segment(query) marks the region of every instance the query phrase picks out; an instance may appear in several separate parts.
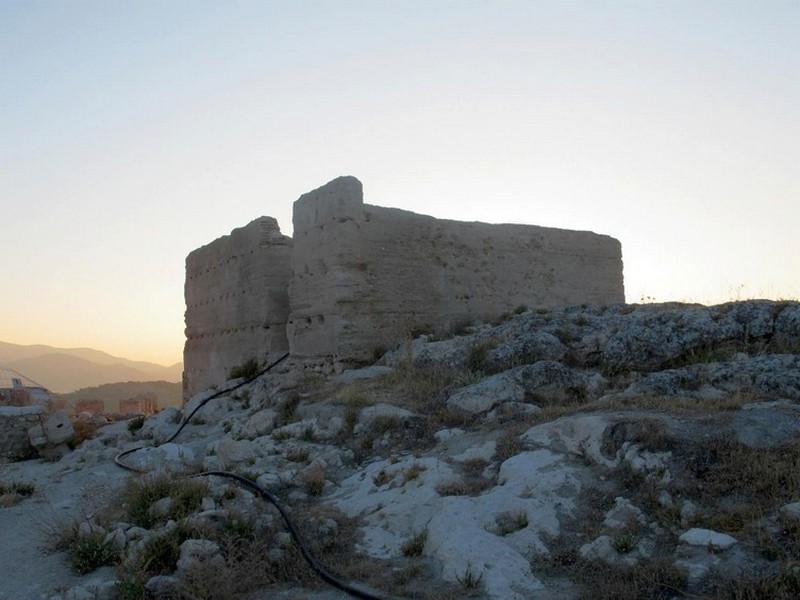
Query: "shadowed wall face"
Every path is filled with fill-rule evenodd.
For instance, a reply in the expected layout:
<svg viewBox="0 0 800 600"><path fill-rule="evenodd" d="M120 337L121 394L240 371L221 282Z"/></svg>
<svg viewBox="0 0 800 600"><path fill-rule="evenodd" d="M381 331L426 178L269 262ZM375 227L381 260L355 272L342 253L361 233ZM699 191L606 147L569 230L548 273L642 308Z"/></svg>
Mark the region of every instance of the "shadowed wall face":
<svg viewBox="0 0 800 600"><path fill-rule="evenodd" d="M605 235L524 225L498 225L441 220L401 210L363 204L362 184L354 177L342 177L301 197L294 205L294 240L290 294L291 313L287 329L291 353L304 356L330 356L344 365L372 359L377 350L391 346L414 330L449 332L471 321L493 319L520 306L553 306L588 303L605 304L624 302L621 249L619 241Z"/></svg>
<svg viewBox="0 0 800 600"><path fill-rule="evenodd" d="M185 304L186 340L184 350L184 397L189 397L226 380L232 369L252 359L264 363L287 351L286 324L289 306L287 292L290 276L291 238L281 234L276 219L269 217L260 217L247 225L192 252L186 259Z"/></svg>
<svg viewBox="0 0 800 600"><path fill-rule="evenodd" d="M265 216L191 253L186 262L186 295L185 397L226 380L232 368L252 359L266 364L288 349L296 356L331 357L339 367L371 361L377 353L417 331L450 332L470 322L493 319L518 307L624 303L621 250L619 241L605 235L524 225L496 225L442 220L405 211L363 204L362 184L354 177L341 177L301 197L294 205L294 240L280 234L276 220Z"/></svg>

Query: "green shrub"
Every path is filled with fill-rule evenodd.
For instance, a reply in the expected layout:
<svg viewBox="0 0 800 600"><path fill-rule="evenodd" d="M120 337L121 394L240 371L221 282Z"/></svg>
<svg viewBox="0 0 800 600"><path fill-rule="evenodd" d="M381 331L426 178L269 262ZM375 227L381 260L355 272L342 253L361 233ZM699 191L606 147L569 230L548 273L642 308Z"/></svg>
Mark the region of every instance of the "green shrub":
<svg viewBox="0 0 800 600"><path fill-rule="evenodd" d="M29 497L35 492L35 485L31 483L19 482L11 482L10 484L0 483L0 495L7 494L16 494L20 496Z"/></svg>
<svg viewBox="0 0 800 600"><path fill-rule="evenodd" d="M255 359L251 359L242 364L234 367L230 370L229 379L234 379L243 378L248 381L254 379L258 374L260 370L260 365Z"/></svg>
<svg viewBox="0 0 800 600"><path fill-rule="evenodd" d="M413 556L419 556L423 553L426 542L427 542L428 532L427 527L404 542L401 546L401 550L404 556L410 557Z"/></svg>
<svg viewBox="0 0 800 600"><path fill-rule="evenodd" d="M145 416L138 416L128 420L127 425L128 430L132 433L138 431L143 427L145 420Z"/></svg>
<svg viewBox="0 0 800 600"><path fill-rule="evenodd" d="M94 532L87 535L77 537L70 546L70 551L71 557L70 562L73 569L80 574L86 574L93 571L102 566L115 564L119 559L119 552L109 543L104 542L106 533L102 532Z"/></svg>
<svg viewBox="0 0 800 600"><path fill-rule="evenodd" d="M127 519L135 525L150 529L159 522L171 519L177 520L186 516L198 509L203 498L208 492L208 482L192 479L175 479L168 475L163 474L155 476L147 476L130 480L123 493L123 501L127 507ZM164 498L171 498L172 502L167 514L158 516L152 515L150 509L153 504Z"/></svg>

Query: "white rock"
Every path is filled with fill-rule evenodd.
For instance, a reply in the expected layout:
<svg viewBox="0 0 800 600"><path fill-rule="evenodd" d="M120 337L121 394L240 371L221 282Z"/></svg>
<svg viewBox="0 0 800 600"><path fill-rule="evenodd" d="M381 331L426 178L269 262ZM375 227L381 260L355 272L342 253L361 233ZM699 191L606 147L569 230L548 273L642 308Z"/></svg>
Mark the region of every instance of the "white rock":
<svg viewBox="0 0 800 600"><path fill-rule="evenodd" d="M255 413L247 420L242 430L244 436L250 438L256 438L268 434L274 429L277 419L277 412L272 409L266 409Z"/></svg>
<svg viewBox="0 0 800 600"><path fill-rule="evenodd" d="M450 429L446 429L440 430L434 433L434 438L438 441L436 442L442 443L450 439L465 434L464 430L457 428Z"/></svg>
<svg viewBox="0 0 800 600"><path fill-rule="evenodd" d="M786 518L793 520L800 520L800 501L784 505L780 510L781 515Z"/></svg>
<svg viewBox="0 0 800 600"><path fill-rule="evenodd" d="M177 572L180 573L195 567L201 566L205 568L224 566L224 560L221 554L220 547L213 541L202 539L190 539L183 542L180 547L180 557L177 563Z"/></svg>
<svg viewBox="0 0 800 600"><path fill-rule="evenodd" d="M469 448L460 454L451 457L456 462L464 462L472 460L482 460L487 462L490 462L496 451L496 441L491 440L479 446Z"/></svg>
<svg viewBox="0 0 800 600"><path fill-rule="evenodd" d="M147 510L148 515L155 518L159 518L168 515L173 505L173 499L170 497L164 497L152 503Z"/></svg>
<svg viewBox="0 0 800 600"><path fill-rule="evenodd" d="M96 533L105 535L106 531L100 526L92 522L88 521L84 521L79 524L78 529L78 535L81 537L85 537Z"/></svg>
<svg viewBox="0 0 800 600"><path fill-rule="evenodd" d="M145 584L145 589L156 598L171 598L174 591L179 582L178 577L167 575L158 575L150 578Z"/></svg>
<svg viewBox="0 0 800 600"><path fill-rule="evenodd" d="M539 446L552 449L555 451L575 454L600 465L612 468L618 466L618 461L606 458L601 451L603 443L603 434L610 423L609 418L604 415L592 414L564 417L532 427L521 436L522 440L531 446Z"/></svg>
<svg viewBox="0 0 800 600"><path fill-rule="evenodd" d="M460 409L473 414L485 412L497 405L506 402L519 402L525 399L525 388L515 381L505 373L501 373L489 377L479 382L465 387L453 393L447 400L448 406Z"/></svg>
<svg viewBox="0 0 800 600"><path fill-rule="evenodd" d="M118 550L124 550L126 543L126 536L125 532L121 529L115 529L107 534L103 542Z"/></svg>
<svg viewBox="0 0 800 600"><path fill-rule="evenodd" d="M641 510L635 506L628 500L623 497L617 497L615 500L615 506L606 513L603 525L608 528L614 530L624 529L638 525L643 525L647 522Z"/></svg>
<svg viewBox="0 0 800 600"><path fill-rule="evenodd" d="M215 447L218 461L221 467L226 469L236 464L247 461L260 456L260 445L253 441L245 440L235 440L224 438L217 443Z"/></svg>
<svg viewBox="0 0 800 600"><path fill-rule="evenodd" d="M711 569L711 565L706 561L702 560L680 559L674 562L675 567L685 572L687 576L687 582L691 585L696 585L706 578Z"/></svg>
<svg viewBox="0 0 800 600"><path fill-rule="evenodd" d="M624 449L624 456L623 460L630 466L634 473L638 473L649 472L664 469L666 468L667 462L672 455L671 452L654 452L643 450L636 444L633 444Z"/></svg>
<svg viewBox="0 0 800 600"><path fill-rule="evenodd" d="M698 512L697 506L692 502L688 500L684 500L681 506L680 512L681 520L682 525L686 526L691 520L695 518Z"/></svg>
<svg viewBox="0 0 800 600"><path fill-rule="evenodd" d="M594 561L600 561L610 565L623 564L629 566L635 565L638 561L641 554L637 548L632 549L631 552L624 554L619 553L614 547L614 541L609 535L602 535L593 541L582 546L579 550L579 554L585 560Z"/></svg>
<svg viewBox="0 0 800 600"><path fill-rule="evenodd" d="M351 383L355 381L374 379L385 376L394 370L390 367L375 365L359 369L345 370L335 378L338 383Z"/></svg>
<svg viewBox="0 0 800 600"><path fill-rule="evenodd" d="M353 430L353 434L357 435L363 431L368 431L372 426L376 419L383 418L392 418L404 421L414 417L415 414L405 409L388 404L382 403L363 408L359 413L358 420Z"/></svg>
<svg viewBox="0 0 800 600"><path fill-rule="evenodd" d="M737 543L736 539L726 534L707 529L699 528L692 528L684 533L679 537L679 541L689 545L707 547L717 550L725 550Z"/></svg>

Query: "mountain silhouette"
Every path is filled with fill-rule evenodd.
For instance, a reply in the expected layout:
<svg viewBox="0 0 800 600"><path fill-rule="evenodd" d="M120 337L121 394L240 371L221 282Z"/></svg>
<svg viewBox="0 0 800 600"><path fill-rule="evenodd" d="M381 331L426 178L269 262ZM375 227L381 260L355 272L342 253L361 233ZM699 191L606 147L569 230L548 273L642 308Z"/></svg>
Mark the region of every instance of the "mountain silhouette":
<svg viewBox="0 0 800 600"><path fill-rule="evenodd" d="M64 393L83 388L110 383L134 381L160 381L176 382L181 381L183 366L180 362L168 367L145 361L134 361L89 348L64 349L43 345L22 345L0 342L0 365L16 370L32 380L56 393Z"/></svg>

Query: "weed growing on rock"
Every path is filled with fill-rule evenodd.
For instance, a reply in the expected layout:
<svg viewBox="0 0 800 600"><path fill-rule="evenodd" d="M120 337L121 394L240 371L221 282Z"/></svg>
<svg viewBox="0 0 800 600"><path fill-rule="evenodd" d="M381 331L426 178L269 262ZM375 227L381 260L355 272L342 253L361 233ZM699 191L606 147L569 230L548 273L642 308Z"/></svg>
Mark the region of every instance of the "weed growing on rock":
<svg viewBox="0 0 800 600"><path fill-rule="evenodd" d="M173 527L147 539L141 550L137 553L133 564L127 566L127 570L139 574L141 579L145 581L150 577L173 572L180 557L180 545L188 539L209 539L213 538L213 532L207 527L189 524L184 521L178 523Z"/></svg>
<svg viewBox="0 0 800 600"><path fill-rule="evenodd" d="M296 410L302 400L298 393L292 393L279 405L278 416L279 422L283 425L285 425L296 421Z"/></svg>
<svg viewBox="0 0 800 600"><path fill-rule="evenodd" d="M479 589L482 585L483 572L477 575L473 572L471 565L468 565L466 570L461 577L456 576L456 578L465 590L473 592Z"/></svg>
<svg viewBox="0 0 800 600"><path fill-rule="evenodd" d="M486 361L490 350L497 346L497 341L493 340L486 341L476 342L470 345L468 350L466 362L466 367L470 372L477 373L486 373Z"/></svg>
<svg viewBox="0 0 800 600"><path fill-rule="evenodd" d="M620 554L627 554L633 551L636 547L637 543L637 539L634 533L626 531L625 532L621 532L613 536L611 540L611 544L615 551Z"/></svg>
<svg viewBox="0 0 800 600"><path fill-rule="evenodd" d="M764 599L777 600L795 600L800 597L800 574L795 567L784 570L779 574L757 577L743 577L732 580L719 581L714 584L711 596L716 600L760 600Z"/></svg>
<svg viewBox="0 0 800 600"><path fill-rule="evenodd" d="M145 476L129 480L123 491L123 502L126 507L127 519L139 527L151 528L160 522L165 522L170 519L176 520L185 517L199 507L203 497L208 493L208 482L191 479L175 479L165 474L154 476ZM154 513L152 507L158 501L167 498L171 499L165 512L161 514Z"/></svg>
<svg viewBox="0 0 800 600"><path fill-rule="evenodd" d="M529 525L527 512L523 511L518 511L516 512L504 512L497 515L495 519L499 535L505 536L525 528Z"/></svg>
<svg viewBox="0 0 800 600"><path fill-rule="evenodd" d="M468 478L463 480L456 480L441 484L436 487L436 492L441 496L476 496L490 488L495 484L491 481L484 478Z"/></svg>
<svg viewBox="0 0 800 600"><path fill-rule="evenodd" d="M30 497L35 491L35 485L31 483L21 482L15 481L7 484L0 482L0 495L15 494L24 497Z"/></svg>
<svg viewBox="0 0 800 600"><path fill-rule="evenodd" d="M288 451L285 458L291 462L306 462L309 458L310 453L309 448L305 447L301 447Z"/></svg>
<svg viewBox="0 0 800 600"><path fill-rule="evenodd" d="M427 528L415 534L401 545L401 552L405 557L419 556L423 553L426 542L427 542L428 532Z"/></svg>
<svg viewBox="0 0 800 600"><path fill-rule="evenodd" d="M145 416L138 416L132 418L127 421L127 428L129 432L134 433L138 431L143 427L145 420Z"/></svg>
<svg viewBox="0 0 800 600"><path fill-rule="evenodd" d="M405 484L413 480L418 478L419 476L427 467L419 463L413 463L408 469L403 470L403 480Z"/></svg>
<svg viewBox="0 0 800 600"><path fill-rule="evenodd" d="M105 542L105 532L99 531L76 537L69 547L71 567L80 574L86 574L93 571L102 566L115 564L120 559L119 552L109 543Z"/></svg>
<svg viewBox="0 0 800 600"><path fill-rule="evenodd" d="M300 435L300 439L307 442L313 442L315 439L315 434L313 425L307 425L303 430Z"/></svg>
<svg viewBox="0 0 800 600"><path fill-rule="evenodd" d="M260 369L259 363L255 359L251 359L239 365L231 368L228 379L234 379L243 378L248 381L253 379L258 373Z"/></svg>

